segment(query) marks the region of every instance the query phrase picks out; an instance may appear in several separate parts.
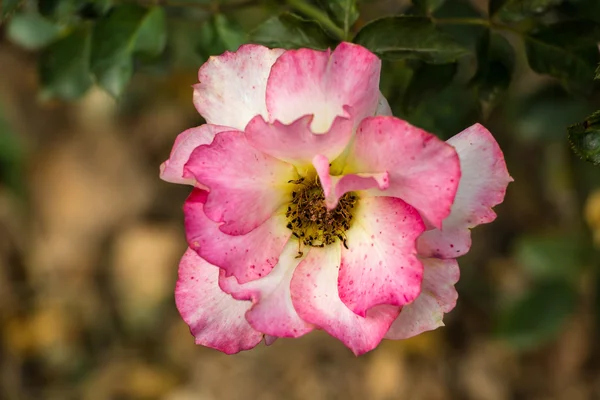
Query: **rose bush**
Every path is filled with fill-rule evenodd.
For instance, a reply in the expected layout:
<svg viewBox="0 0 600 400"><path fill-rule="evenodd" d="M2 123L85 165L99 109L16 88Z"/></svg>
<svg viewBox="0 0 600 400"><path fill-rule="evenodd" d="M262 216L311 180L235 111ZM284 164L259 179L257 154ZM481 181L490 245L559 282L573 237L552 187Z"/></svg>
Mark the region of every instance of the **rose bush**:
<svg viewBox="0 0 600 400"><path fill-rule="evenodd" d="M169 158L161 167L161 179L195 186L184 206L186 235L189 246L180 263L175 303L198 343L230 354L255 347L264 337L267 344L279 337L297 337L320 328L339 339L357 355L373 349L383 338L402 339L442 326L443 315L453 309L458 298L454 286L460 276L456 259L470 250L470 228L496 219L492 207L502 202L510 178L499 145L485 128L477 123L446 142L391 115L390 108L378 89L381 61L364 47L344 42L332 51L270 49L254 44L212 58L201 67L193 99L206 124L179 134Z"/></svg>

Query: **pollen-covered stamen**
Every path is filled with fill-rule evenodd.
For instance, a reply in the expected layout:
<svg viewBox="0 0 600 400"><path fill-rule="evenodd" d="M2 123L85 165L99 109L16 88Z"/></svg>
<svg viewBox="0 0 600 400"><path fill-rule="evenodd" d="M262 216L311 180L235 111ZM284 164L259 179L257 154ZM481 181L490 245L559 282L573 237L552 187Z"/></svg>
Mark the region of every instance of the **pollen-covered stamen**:
<svg viewBox="0 0 600 400"><path fill-rule="evenodd" d="M300 179L288 182L296 185L286 213L288 220L287 226L302 244L314 247L323 247L339 240L347 248L347 244L345 232L350 228L353 216L352 211L359 198L352 192L344 194L340 199L337 206L332 210L328 210L325 204L325 198L323 190L318 179L310 180L301 177ZM303 251L299 250L300 257Z"/></svg>

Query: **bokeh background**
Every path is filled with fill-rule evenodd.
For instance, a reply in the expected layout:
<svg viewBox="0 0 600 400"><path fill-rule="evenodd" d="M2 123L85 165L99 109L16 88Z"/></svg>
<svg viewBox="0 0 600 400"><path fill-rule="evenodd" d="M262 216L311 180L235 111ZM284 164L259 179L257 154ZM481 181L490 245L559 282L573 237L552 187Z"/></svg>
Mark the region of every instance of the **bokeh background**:
<svg viewBox="0 0 600 400"><path fill-rule="evenodd" d="M476 56L461 57L456 75L442 86L408 90L422 64L399 60L384 62L382 87L396 114L446 139L478 120L491 129L504 151L513 180L494 223L474 229L472 251L461 259L458 306L444 319L447 326L406 341L384 341L376 350L357 358L339 342L318 331L299 339L283 339L231 357L196 345L176 310L173 297L178 261L186 247L181 206L190 189L158 180L158 165L167 158L177 133L202 123L190 100L198 68L208 55L236 48L258 24L281 11L301 12L295 1L182 1L136 2L145 7L160 3L167 15L166 56L136 62L133 77L116 99L94 84L65 99L74 92L51 86L42 73L49 63L42 31L11 27L11 17L36 11L35 1L17 4L0 29L0 398L8 400L129 399L206 400L253 399L267 400L304 399L461 399L484 400L525 399L600 399L600 285L598 249L600 245L600 169L579 159L570 149L566 129L600 107L600 98L590 75L587 93L575 93L556 79L534 73L528 65L522 43L510 31L504 36L514 47L514 70L499 97L481 97L477 87L469 83L477 68ZM358 27L377 17L410 11L410 2L386 0L360 1ZM487 2L450 0L450 15L485 17ZM455 32L467 46L475 47L476 31ZM556 20L564 10L543 10L544 22ZM540 2L544 8L577 1Z"/></svg>

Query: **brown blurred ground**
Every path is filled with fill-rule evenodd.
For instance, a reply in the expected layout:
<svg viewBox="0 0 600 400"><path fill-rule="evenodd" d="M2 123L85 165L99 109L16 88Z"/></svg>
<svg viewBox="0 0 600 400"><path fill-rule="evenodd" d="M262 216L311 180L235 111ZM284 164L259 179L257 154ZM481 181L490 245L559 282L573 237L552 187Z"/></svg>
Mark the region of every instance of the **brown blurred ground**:
<svg viewBox="0 0 600 400"><path fill-rule="evenodd" d="M0 100L7 118L26 149L25 194L19 195L0 186L0 399L164 399L168 400L289 399L462 399L485 400L522 399L600 399L598 348L586 296L558 340L533 352L518 354L490 335L489 307L462 293L457 307L446 319L447 327L405 342L385 342L374 351L357 359L339 342L320 332L295 340L279 340L274 344L230 357L196 345L176 311L172 293L177 274L177 262L185 247L181 207L189 189L158 180L158 166L167 156L177 133L200 122L191 102L191 86L197 71L180 71L167 80L138 75L125 102L118 104L96 89L76 104L38 101L34 58L3 44L0 48ZM462 280L484 292L489 285L497 285L507 296L520 290L525 283L521 271L506 254L506 243L524 224L535 223L546 203L531 194L531 184L517 178L526 177L527 161L509 147L507 157L515 181L494 225L477 228L474 249L464 264ZM582 279L582 292L586 294L586 280Z"/></svg>

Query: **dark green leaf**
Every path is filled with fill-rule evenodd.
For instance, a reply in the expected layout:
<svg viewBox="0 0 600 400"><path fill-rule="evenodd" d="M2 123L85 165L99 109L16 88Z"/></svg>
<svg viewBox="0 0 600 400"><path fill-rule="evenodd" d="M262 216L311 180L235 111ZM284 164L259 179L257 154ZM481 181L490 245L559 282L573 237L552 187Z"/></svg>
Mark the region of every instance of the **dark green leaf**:
<svg viewBox="0 0 600 400"><path fill-rule="evenodd" d="M524 349L534 348L541 345L554 338L559 332L565 321L574 310L577 302L577 294L569 284L563 281L539 282L522 298L508 308L502 311L499 317L497 328L498 335L517 348Z"/></svg>
<svg viewBox="0 0 600 400"><path fill-rule="evenodd" d="M489 114L491 110L508 87L510 83L515 61L515 56L513 48L504 37L492 32L488 30L481 38L477 50L478 69L476 74L469 84L477 90L485 115Z"/></svg>
<svg viewBox="0 0 600 400"><path fill-rule="evenodd" d="M246 41L246 35L241 27L221 14L217 14L214 18L214 25L216 33L221 42L224 46L224 50L234 51Z"/></svg>
<svg viewBox="0 0 600 400"><path fill-rule="evenodd" d="M47 47L41 55L40 64L40 76L44 91L48 95L70 100L75 99L85 93L92 83L92 77L90 72L89 65L91 42L91 35L88 27L83 27L72 32L67 36Z"/></svg>
<svg viewBox="0 0 600 400"><path fill-rule="evenodd" d="M1 12L0 19L2 19L6 17L13 12L19 7L22 2L22 0L2 0L1 7Z"/></svg>
<svg viewBox="0 0 600 400"><path fill-rule="evenodd" d="M560 5L565 0L490 0L489 11L491 16L496 15L502 19L508 21L519 21L531 16L543 14L553 7Z"/></svg>
<svg viewBox="0 0 600 400"><path fill-rule="evenodd" d="M329 15L344 31L347 36L351 26L355 23L359 16L359 13L356 4L356 0L319 0L319 2Z"/></svg>
<svg viewBox="0 0 600 400"><path fill-rule="evenodd" d="M56 24L36 13L28 13L26 14L18 14L12 17L7 28L7 35L12 41L27 49L34 50L39 49L47 45L56 39L60 35L61 29Z"/></svg>
<svg viewBox="0 0 600 400"><path fill-rule="evenodd" d="M365 26L356 36L354 41L382 57L393 59L409 58L418 59L430 63L440 64L453 62L467 53L466 49L460 45L449 35L437 29L429 18L421 17L400 16L396 17L388 17L373 21Z"/></svg>
<svg viewBox="0 0 600 400"><path fill-rule="evenodd" d="M413 4L422 11L426 14L429 15L439 8L440 7L447 1L445 0L412 0Z"/></svg>
<svg viewBox="0 0 600 400"><path fill-rule="evenodd" d="M516 251L516 258L523 267L532 277L538 278L570 278L576 276L581 270L585 263L585 257L587 249L586 242L577 237L572 235L562 234L563 235L543 236L526 236L521 238L517 244Z"/></svg>
<svg viewBox="0 0 600 400"><path fill-rule="evenodd" d="M559 79L568 87L577 91L590 91L590 82L594 76L594 68L598 60L598 51L597 44L600 40L600 25L587 21L570 21L565 23L558 23L547 27L534 34L525 37L527 56L529 64L534 71L543 74L547 74Z"/></svg>
<svg viewBox="0 0 600 400"><path fill-rule="evenodd" d="M333 41L318 24L312 21L305 20L293 14L285 13L269 19L255 29L250 35L250 41L272 47L279 47L289 49L306 47L317 49L326 49L335 45Z"/></svg>
<svg viewBox="0 0 600 400"><path fill-rule="evenodd" d="M600 80L600 63L596 69L595 75L594 79L596 80Z"/></svg>
<svg viewBox="0 0 600 400"><path fill-rule="evenodd" d="M118 7L105 17L98 20L95 26L91 62L91 67L100 86L109 92L112 96L117 97L121 95L133 73L133 54L142 54L150 56L157 56L163 51L166 41L166 27L164 11L157 7L146 9L135 5L127 4Z"/></svg>
<svg viewBox="0 0 600 400"><path fill-rule="evenodd" d="M410 112L422 101L443 89L453 80L457 70L457 64L453 63L436 65L424 63L417 67L408 86L403 99L403 107L406 112Z"/></svg>
<svg viewBox="0 0 600 400"><path fill-rule="evenodd" d="M568 127L568 133L569 141L574 152L583 159L592 163L595 165L600 165L600 111L597 111L581 123L576 124Z"/></svg>

